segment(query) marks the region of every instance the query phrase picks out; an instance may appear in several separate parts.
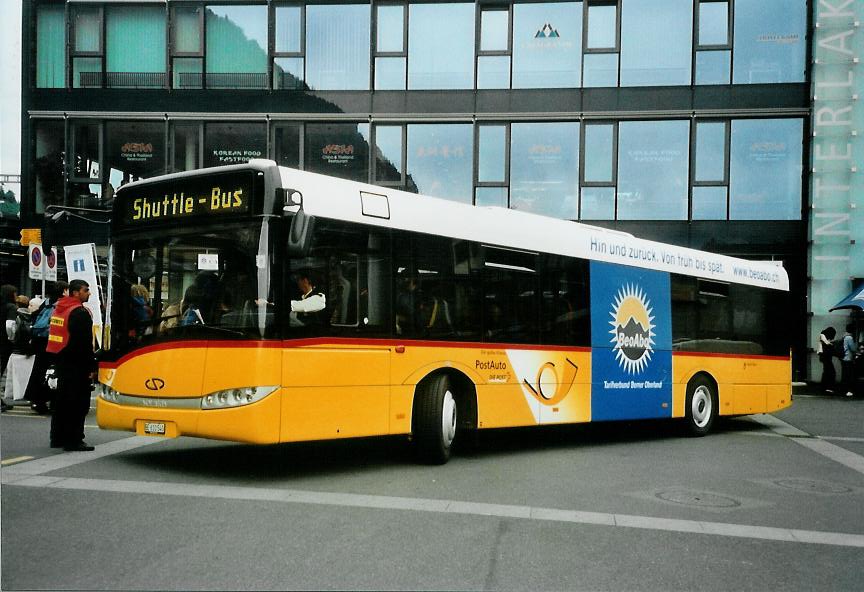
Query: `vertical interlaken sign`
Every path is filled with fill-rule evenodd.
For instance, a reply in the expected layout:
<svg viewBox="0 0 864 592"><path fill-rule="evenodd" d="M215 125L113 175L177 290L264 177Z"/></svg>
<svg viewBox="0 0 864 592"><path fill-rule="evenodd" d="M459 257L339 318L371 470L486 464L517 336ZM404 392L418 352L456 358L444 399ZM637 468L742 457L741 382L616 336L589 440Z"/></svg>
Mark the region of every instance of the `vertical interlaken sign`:
<svg viewBox="0 0 864 592"><path fill-rule="evenodd" d="M848 294L852 287L851 278L864 277L864 202L861 197L864 192L863 170L860 162L864 153L864 109L861 105L862 79L859 62L864 36L858 23L862 16L862 3L851 0L814 0L812 114L811 186L810 195L809 311L812 315L809 330L810 344L816 344L821 329L830 325L842 330L846 313L829 315L829 308ZM809 378L818 378L820 364L812 353L809 366Z"/></svg>

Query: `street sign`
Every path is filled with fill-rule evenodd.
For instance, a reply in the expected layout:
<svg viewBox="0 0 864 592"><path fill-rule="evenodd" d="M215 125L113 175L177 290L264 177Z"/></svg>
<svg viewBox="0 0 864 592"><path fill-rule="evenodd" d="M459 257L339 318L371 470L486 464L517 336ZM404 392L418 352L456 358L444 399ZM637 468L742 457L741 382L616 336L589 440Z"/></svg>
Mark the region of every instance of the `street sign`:
<svg viewBox="0 0 864 592"><path fill-rule="evenodd" d="M41 235L41 228L22 228L20 231L20 240L19 242L21 246L28 246L32 243L42 244Z"/></svg>
<svg viewBox="0 0 864 592"><path fill-rule="evenodd" d="M44 261L43 253L41 244L34 243L30 243L28 249L28 278L36 280L40 280L44 279L44 271L43 267Z"/></svg>
<svg viewBox="0 0 864 592"><path fill-rule="evenodd" d="M44 279L48 281L57 281L57 271L58 253L56 247L53 247L44 254Z"/></svg>

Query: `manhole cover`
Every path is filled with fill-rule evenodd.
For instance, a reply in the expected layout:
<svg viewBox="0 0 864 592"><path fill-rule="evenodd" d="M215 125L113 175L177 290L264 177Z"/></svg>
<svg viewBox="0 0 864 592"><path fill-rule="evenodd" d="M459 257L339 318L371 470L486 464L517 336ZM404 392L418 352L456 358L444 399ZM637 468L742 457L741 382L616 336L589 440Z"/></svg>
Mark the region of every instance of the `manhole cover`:
<svg viewBox="0 0 864 592"><path fill-rule="evenodd" d="M843 485L815 480L800 478L788 478L786 479L780 479L772 481L775 485L792 490L803 492L829 494L838 494L851 493L853 489Z"/></svg>
<svg viewBox="0 0 864 592"><path fill-rule="evenodd" d="M737 500L727 497L711 493L685 490L673 490L669 491L662 491L654 495L659 499L678 504L697 507L728 508L732 508L739 507L742 503Z"/></svg>

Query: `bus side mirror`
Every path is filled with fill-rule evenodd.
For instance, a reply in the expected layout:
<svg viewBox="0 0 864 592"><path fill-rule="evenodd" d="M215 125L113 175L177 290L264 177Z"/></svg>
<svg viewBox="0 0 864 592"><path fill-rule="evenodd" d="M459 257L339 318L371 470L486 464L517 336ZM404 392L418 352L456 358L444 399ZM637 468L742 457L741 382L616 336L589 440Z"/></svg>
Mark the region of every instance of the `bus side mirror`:
<svg viewBox="0 0 864 592"><path fill-rule="evenodd" d="M289 257L303 257L307 255L311 245L315 218L306 214L301 208L293 216L288 233L287 242L287 253Z"/></svg>

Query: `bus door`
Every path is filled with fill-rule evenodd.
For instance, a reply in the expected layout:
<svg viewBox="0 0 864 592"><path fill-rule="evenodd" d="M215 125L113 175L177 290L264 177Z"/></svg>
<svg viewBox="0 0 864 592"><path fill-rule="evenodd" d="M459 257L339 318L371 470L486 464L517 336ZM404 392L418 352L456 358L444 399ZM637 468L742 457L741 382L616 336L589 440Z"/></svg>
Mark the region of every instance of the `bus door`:
<svg viewBox="0 0 864 592"><path fill-rule="evenodd" d="M592 420L634 419L672 417L672 376L670 279L668 273L592 261L590 271L591 296L592 386Z"/></svg>
<svg viewBox="0 0 864 592"><path fill-rule="evenodd" d="M390 291L389 242L381 231L333 223L316 228L315 246L308 257L291 261L286 278L286 294L293 298L303 298L301 276L308 275L316 293L324 295L327 307L314 313L291 313L285 331L286 340L282 359L284 393L282 440L303 440L388 434L390 397L390 346L385 342L380 345L368 338L387 334L391 323L389 297Z"/></svg>

